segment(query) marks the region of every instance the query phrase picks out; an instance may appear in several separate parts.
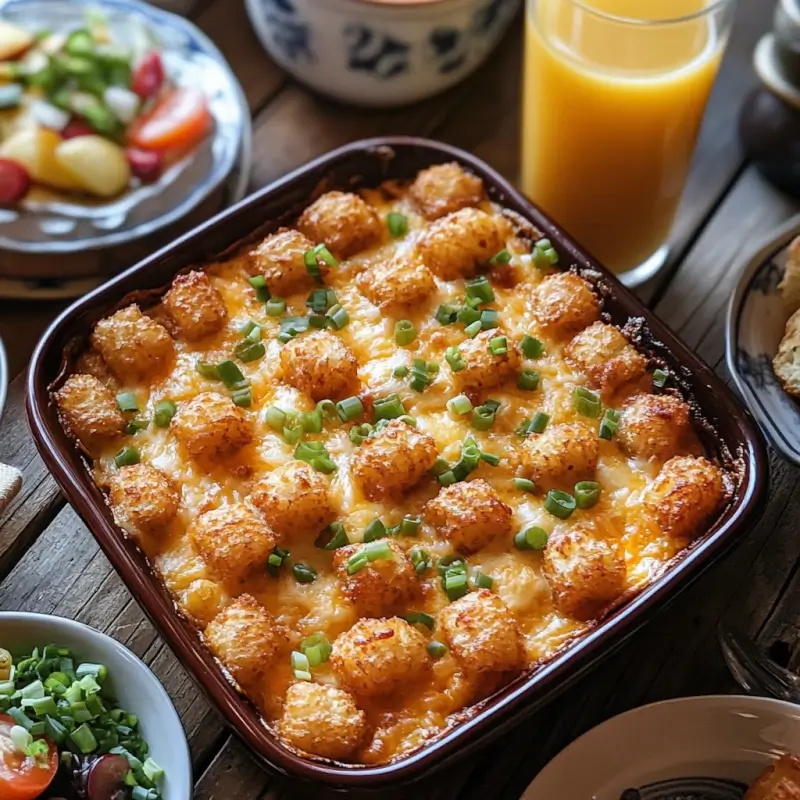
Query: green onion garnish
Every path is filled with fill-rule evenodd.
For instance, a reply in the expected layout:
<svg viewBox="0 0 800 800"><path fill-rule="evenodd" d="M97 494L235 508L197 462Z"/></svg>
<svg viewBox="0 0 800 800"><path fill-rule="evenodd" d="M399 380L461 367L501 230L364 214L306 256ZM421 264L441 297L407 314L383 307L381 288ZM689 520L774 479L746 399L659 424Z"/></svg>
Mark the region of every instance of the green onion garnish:
<svg viewBox="0 0 800 800"><path fill-rule="evenodd" d="M575 501L578 508L583 509L589 509L596 505L599 500L601 492L601 488L600 484L594 481L582 481L575 484L574 492Z"/></svg>
<svg viewBox="0 0 800 800"><path fill-rule="evenodd" d="M380 519L377 517L366 526L363 537L363 542L367 543L386 537L387 533L386 527Z"/></svg>
<svg viewBox="0 0 800 800"><path fill-rule="evenodd" d="M489 263L493 265L505 265L509 263L511 259L511 255L509 251L505 249L503 249L490 259Z"/></svg>
<svg viewBox="0 0 800 800"><path fill-rule="evenodd" d="M288 415L276 406L271 406L265 411L264 421L269 427L278 432L282 432Z"/></svg>
<svg viewBox="0 0 800 800"><path fill-rule="evenodd" d="M319 535L315 541L315 546L327 550L334 550L349 544L349 539L343 524L337 521L332 523Z"/></svg>
<svg viewBox="0 0 800 800"><path fill-rule="evenodd" d="M611 440L614 434L617 432L621 417L620 411L612 409L606 409L600 424L599 431L599 438Z"/></svg>
<svg viewBox="0 0 800 800"><path fill-rule="evenodd" d="M232 360L226 360L217 365L217 371L220 380L224 383L227 388L232 390L243 388L246 383L244 376L238 366Z"/></svg>
<svg viewBox="0 0 800 800"><path fill-rule="evenodd" d="M482 330L481 321L477 321L470 324L465 327L465 332L470 338L474 338Z"/></svg>
<svg viewBox="0 0 800 800"><path fill-rule="evenodd" d="M216 365L200 360L195 363L195 368L196 372L206 379L218 381L220 378L217 365Z"/></svg>
<svg viewBox="0 0 800 800"><path fill-rule="evenodd" d="M260 359L264 356L266 351L263 343L245 340L237 345L234 350L234 356L240 360L246 363ZM260 330L258 327L256 330Z"/></svg>
<svg viewBox="0 0 800 800"><path fill-rule="evenodd" d="M495 296L491 286L486 276L480 276L466 281L465 285L467 297L475 298L482 303L489 303L495 300Z"/></svg>
<svg viewBox="0 0 800 800"><path fill-rule="evenodd" d="M415 326L411 321L403 319L397 322L394 327L394 337L397 344L401 346L406 346L410 344L415 340L417 333Z"/></svg>
<svg viewBox="0 0 800 800"><path fill-rule="evenodd" d="M470 425L476 430L483 431L489 430L494 425L495 419L495 412L489 407L483 405L473 409Z"/></svg>
<svg viewBox="0 0 800 800"><path fill-rule="evenodd" d="M273 548L273 549L268 558L266 567L267 571L272 577L277 578L279 574L279 570L284 563L290 559L290 552L277 546Z"/></svg>
<svg viewBox="0 0 800 800"><path fill-rule="evenodd" d="M167 428L170 426L172 419L177 412L177 407L175 403L168 400L158 402L155 408L154 419L156 426L162 428Z"/></svg>
<svg viewBox="0 0 800 800"><path fill-rule="evenodd" d="M492 355L499 356L504 355L508 353L508 344L506 336L498 336L492 338L489 343L489 348Z"/></svg>
<svg viewBox="0 0 800 800"><path fill-rule="evenodd" d="M467 571L467 561L464 557L457 554L449 554L439 559L437 566L437 571L440 576L443 577L449 569L457 569L463 571Z"/></svg>
<svg viewBox="0 0 800 800"><path fill-rule="evenodd" d="M267 301L265 310L267 315L271 317L278 317L285 313L286 309L286 305L285 300L278 298L272 298Z"/></svg>
<svg viewBox="0 0 800 800"><path fill-rule="evenodd" d="M447 304L443 304L438 307L434 318L442 325L449 325L456 322L458 314L458 309L451 305Z"/></svg>
<svg viewBox="0 0 800 800"><path fill-rule="evenodd" d="M415 517L410 515L406 515L397 527L398 529L396 533L402 536L415 536L418 534L421 523L421 517L419 516Z"/></svg>
<svg viewBox="0 0 800 800"><path fill-rule="evenodd" d="M577 506L575 498L568 493L560 490L550 490L546 496L544 504L546 510L553 515L561 519L566 519L573 513Z"/></svg>
<svg viewBox="0 0 800 800"><path fill-rule="evenodd" d="M338 415L343 422L351 422L364 415L364 408L361 400L356 396L352 396L336 403L336 408Z"/></svg>
<svg viewBox="0 0 800 800"><path fill-rule="evenodd" d="M431 631L434 630L435 624L435 618L425 612L417 611L411 611L402 616L410 624L422 624Z"/></svg>
<svg viewBox="0 0 800 800"><path fill-rule="evenodd" d="M514 538L514 546L520 550L543 550L547 544L549 536L547 532L543 528L536 526L531 526L518 532Z"/></svg>
<svg viewBox="0 0 800 800"><path fill-rule="evenodd" d="M427 646L427 651L430 656L435 659L439 659L447 653L448 649L442 642L435 640L431 640Z"/></svg>
<svg viewBox="0 0 800 800"><path fill-rule="evenodd" d="M233 401L236 406L244 408L249 408L252 404L252 394L251 389L248 385L239 389L234 390L231 396Z"/></svg>
<svg viewBox="0 0 800 800"><path fill-rule="evenodd" d="M534 416L529 427L529 433L541 433L546 429L551 416L543 412L537 412Z"/></svg>
<svg viewBox="0 0 800 800"><path fill-rule="evenodd" d="M317 244L313 251L318 260L322 260L327 265L331 267L335 267L339 265L338 260L334 257L325 244Z"/></svg>
<svg viewBox="0 0 800 800"><path fill-rule="evenodd" d="M549 239L544 238L535 243L532 255L534 265L539 269L546 269L558 263L559 257L552 245Z"/></svg>
<svg viewBox="0 0 800 800"><path fill-rule="evenodd" d="M260 302L267 303L270 299L270 293L266 283L266 278L262 275L258 275L249 278L248 280L251 286L255 289L256 299Z"/></svg>
<svg viewBox="0 0 800 800"><path fill-rule="evenodd" d="M393 369L392 376L398 378L403 378L407 377L409 373L409 368L405 365L401 365Z"/></svg>
<svg viewBox="0 0 800 800"><path fill-rule="evenodd" d="M500 457L494 454L488 453L481 451L480 459L491 466L498 466L500 462Z"/></svg>
<svg viewBox="0 0 800 800"><path fill-rule="evenodd" d="M519 374L517 380L517 386L520 390L529 391L534 391L538 388L540 377L539 373L528 369L523 369Z"/></svg>
<svg viewBox="0 0 800 800"><path fill-rule="evenodd" d="M311 309L316 314L324 314L330 306L329 299L329 290L322 288L316 288L310 292L306 301L305 305Z"/></svg>
<svg viewBox="0 0 800 800"><path fill-rule="evenodd" d="M447 405L448 411L457 416L469 413L474 408L469 398L466 395L462 394L448 400Z"/></svg>
<svg viewBox="0 0 800 800"><path fill-rule="evenodd" d="M140 459L140 455L139 450L135 447L127 446L122 448L119 452L114 455L114 460L117 467L130 466L139 463Z"/></svg>
<svg viewBox="0 0 800 800"><path fill-rule="evenodd" d="M663 389L669 381L669 374L665 371L661 369L656 369L653 373L652 380L654 388L659 389Z"/></svg>
<svg viewBox="0 0 800 800"><path fill-rule="evenodd" d="M363 546L348 559L346 570L349 575L355 574L365 568L368 563L380 560L392 560L394 557L393 552L387 541L383 539L368 543Z"/></svg>
<svg viewBox="0 0 800 800"><path fill-rule="evenodd" d="M317 577L317 572L313 567L300 563L296 563L292 568L293 575L298 583L305 584L311 583L315 581Z"/></svg>
<svg viewBox="0 0 800 800"><path fill-rule="evenodd" d="M408 220L405 215L395 212L391 212L386 216L387 227L392 238L399 238L405 235L408 230Z"/></svg>
<svg viewBox="0 0 800 800"><path fill-rule="evenodd" d="M481 312L477 309L465 304L458 312L457 317L458 322L468 326L477 322L481 319Z"/></svg>
<svg viewBox="0 0 800 800"><path fill-rule="evenodd" d="M323 429L323 414L321 409L317 408L314 411L301 413L298 420L304 432L309 433L321 433Z"/></svg>
<svg viewBox="0 0 800 800"><path fill-rule="evenodd" d="M332 651L332 647L330 642L323 633L317 633L303 639L300 645L300 650L307 658L311 667L317 666L329 660Z"/></svg>
<svg viewBox="0 0 800 800"><path fill-rule="evenodd" d="M513 481L515 488L521 491L532 493L535 491L535 483L531 480L523 478L515 477Z"/></svg>
<svg viewBox="0 0 800 800"><path fill-rule="evenodd" d="M349 315L346 309L344 309L341 305L337 304L329 308L328 315L334 328L337 330L343 329L349 322Z"/></svg>
<svg viewBox="0 0 800 800"><path fill-rule="evenodd" d="M116 397L118 407L123 412L130 413L134 413L139 411L138 403L133 392L120 392Z"/></svg>
<svg viewBox="0 0 800 800"><path fill-rule="evenodd" d="M330 456L322 442L300 442L294 452L294 457L299 460L302 460L308 463L316 470L328 474L334 472L337 468L335 463L331 460Z"/></svg>
<svg viewBox="0 0 800 800"><path fill-rule="evenodd" d="M544 347L541 341L536 338L529 335L530 334L525 334L522 339L520 344L520 348L525 358L534 359L538 359L544 353Z"/></svg>
<svg viewBox="0 0 800 800"><path fill-rule="evenodd" d="M595 419L600 416L602 405L599 395L582 386L574 387L573 394L573 401L575 409L582 415L588 418Z"/></svg>
<svg viewBox="0 0 800 800"><path fill-rule="evenodd" d="M406 414L406 410L403 405L402 402L396 393L393 393L384 398L374 401L373 406L374 421L385 419L389 420L398 418Z"/></svg>
<svg viewBox="0 0 800 800"><path fill-rule="evenodd" d="M494 309L485 309L480 313L481 330L488 330L497 327L498 317L498 312Z"/></svg>
<svg viewBox="0 0 800 800"><path fill-rule="evenodd" d="M293 651L291 654L291 666L294 677L298 680L309 681L313 678L310 671L311 667L308 657L302 652Z"/></svg>
<svg viewBox="0 0 800 800"><path fill-rule="evenodd" d="M415 545L410 550L408 555L416 573L419 575L427 571L432 565L431 556L427 551Z"/></svg>
<svg viewBox="0 0 800 800"><path fill-rule="evenodd" d="M323 315L311 314L308 318L309 327L319 330L327 329L331 321L329 317Z"/></svg>
<svg viewBox="0 0 800 800"><path fill-rule="evenodd" d="M453 372L458 372L463 370L466 366L463 356L457 347L448 347L445 353L445 359Z"/></svg>
<svg viewBox="0 0 800 800"><path fill-rule="evenodd" d="M452 602L464 596L469 592L468 577L466 572L456 571L448 571L445 576L444 581L444 589L448 599Z"/></svg>
<svg viewBox="0 0 800 800"><path fill-rule="evenodd" d="M356 445L361 445L365 439L369 438L374 433L374 429L372 425L368 423L362 423L364 424L353 426L349 432L349 437L351 442Z"/></svg>
<svg viewBox="0 0 800 800"><path fill-rule="evenodd" d="M134 435L140 431L148 428L149 424L149 419L145 418L137 418L128 422L125 429L125 433L129 435Z"/></svg>
<svg viewBox="0 0 800 800"><path fill-rule="evenodd" d="M490 576L478 570L473 573L472 580L474 586L479 589L487 589L491 590L493 587L493 578Z"/></svg>

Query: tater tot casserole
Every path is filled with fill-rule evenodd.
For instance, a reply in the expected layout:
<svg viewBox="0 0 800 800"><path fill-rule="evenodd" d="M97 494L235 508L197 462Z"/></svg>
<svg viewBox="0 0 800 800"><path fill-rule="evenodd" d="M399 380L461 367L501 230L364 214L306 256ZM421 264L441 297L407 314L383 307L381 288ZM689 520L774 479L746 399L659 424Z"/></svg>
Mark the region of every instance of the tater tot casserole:
<svg viewBox="0 0 800 800"><path fill-rule="evenodd" d="M454 162L425 168L410 182L391 181L356 193L328 190L282 228L212 264L196 264L177 276L156 305L130 303L95 323L86 350L54 394L62 425L83 451L118 525L140 548L218 662L284 744L305 755L352 764L382 764L409 753L458 724L467 711L521 674L548 661L653 580L702 533L730 501L735 481L704 445L699 422L672 374L641 350L631 327L612 326L594 282L530 224L488 199L482 180Z"/></svg>

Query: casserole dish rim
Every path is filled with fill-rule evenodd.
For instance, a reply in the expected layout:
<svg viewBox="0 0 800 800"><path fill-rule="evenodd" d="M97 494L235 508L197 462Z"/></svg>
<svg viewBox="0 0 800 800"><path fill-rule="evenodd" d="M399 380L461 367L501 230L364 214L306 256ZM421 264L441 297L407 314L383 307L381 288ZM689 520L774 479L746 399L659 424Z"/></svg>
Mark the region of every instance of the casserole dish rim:
<svg viewBox="0 0 800 800"><path fill-rule="evenodd" d="M29 421L39 452L67 498L81 516L129 590L151 618L168 645L241 738L275 771L345 789L374 789L419 778L492 738L565 688L642 625L653 610L660 607L740 538L751 515L755 515L766 501L767 463L763 439L747 411L737 404L731 390L672 334L637 298L491 168L472 155L451 146L415 137L383 137L355 142L324 155L257 192L126 271L69 307L50 327L36 348L28 375L27 404ZM339 765L296 754L268 729L249 701L235 690L204 645L196 628L177 608L175 602L133 542L120 533L101 494L86 468L73 468L78 451L61 428L50 397L51 385L64 375L64 349L88 323L130 301L136 277L146 276L144 295L160 291L161 284L200 260L213 263L200 244L205 236L222 231L228 223L273 201L288 202L293 187L313 179L311 197L335 167L352 161L351 180L359 158L403 158L412 163L424 153L426 166L454 159L484 179L491 197L545 232L569 257L569 264L594 273L596 286L606 302L611 298L630 319L642 319L652 345L657 345L707 397L702 409L729 430L727 440L718 433L717 441L729 446L738 470L737 492L709 529L635 596L532 672L528 671L493 696L454 715L457 722L412 752L380 765ZM228 247L213 249L217 256L249 238L252 232L229 241Z"/></svg>

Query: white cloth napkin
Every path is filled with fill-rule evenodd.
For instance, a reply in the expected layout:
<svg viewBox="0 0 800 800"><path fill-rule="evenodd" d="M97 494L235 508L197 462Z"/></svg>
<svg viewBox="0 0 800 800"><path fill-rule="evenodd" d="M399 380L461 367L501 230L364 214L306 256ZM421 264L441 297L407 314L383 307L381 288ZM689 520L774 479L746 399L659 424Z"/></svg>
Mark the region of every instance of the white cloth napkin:
<svg viewBox="0 0 800 800"><path fill-rule="evenodd" d="M0 513L2 513L16 495L22 484L22 474L15 468L0 463Z"/></svg>

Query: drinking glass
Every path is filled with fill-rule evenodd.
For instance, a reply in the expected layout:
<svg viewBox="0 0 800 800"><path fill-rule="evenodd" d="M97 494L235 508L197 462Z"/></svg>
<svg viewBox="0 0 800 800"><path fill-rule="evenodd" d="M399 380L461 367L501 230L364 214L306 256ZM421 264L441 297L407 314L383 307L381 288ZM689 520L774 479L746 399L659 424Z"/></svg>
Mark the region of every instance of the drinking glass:
<svg viewBox="0 0 800 800"><path fill-rule="evenodd" d="M735 0L527 0L522 146L522 187L531 199L628 285L638 285L662 267L667 255L667 239L686 180L701 121L731 27Z"/></svg>

